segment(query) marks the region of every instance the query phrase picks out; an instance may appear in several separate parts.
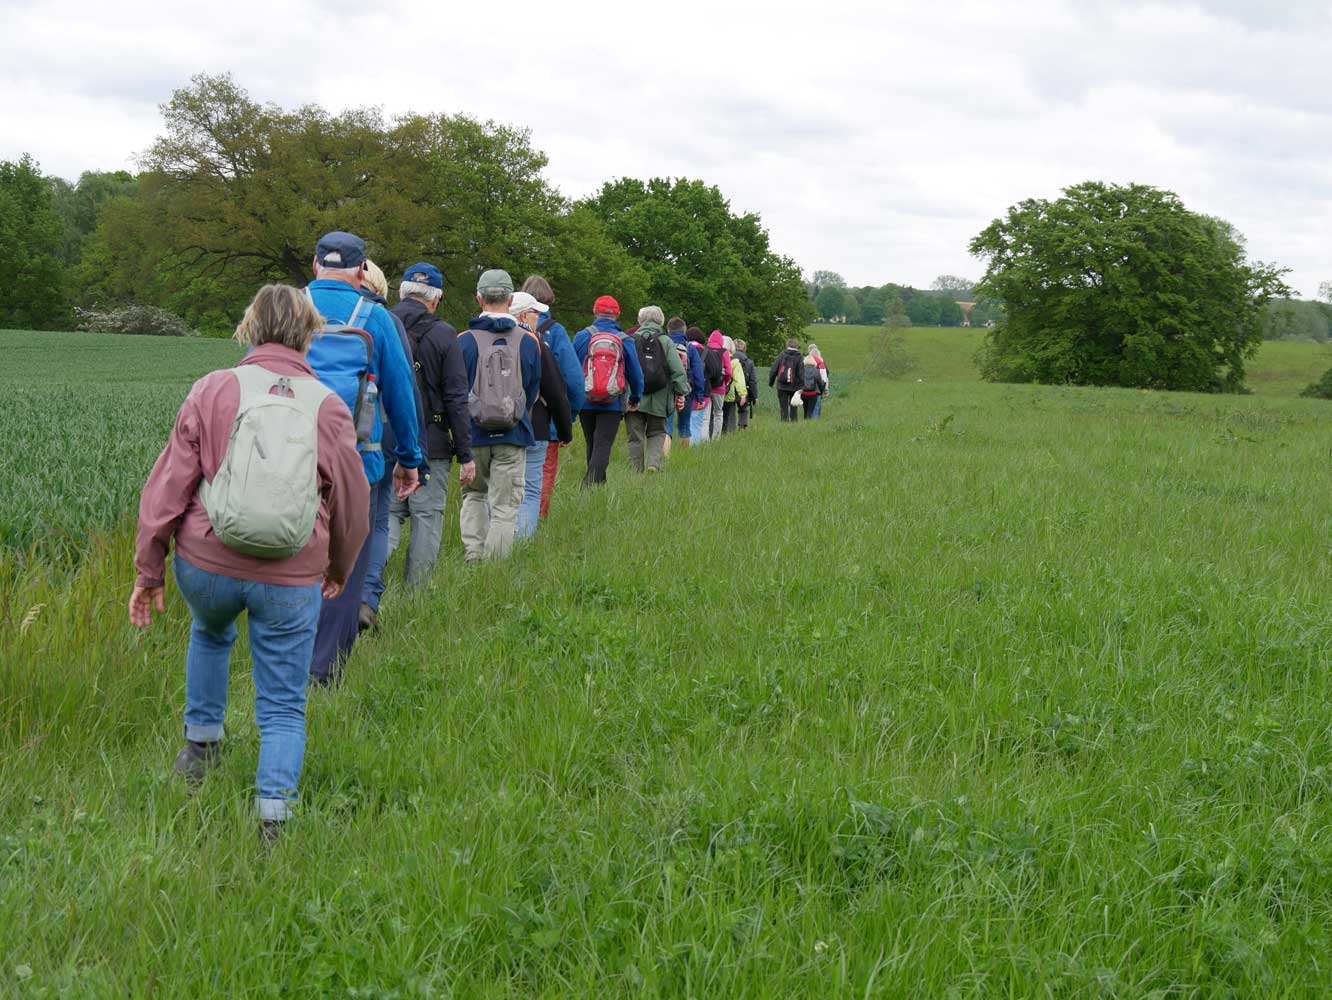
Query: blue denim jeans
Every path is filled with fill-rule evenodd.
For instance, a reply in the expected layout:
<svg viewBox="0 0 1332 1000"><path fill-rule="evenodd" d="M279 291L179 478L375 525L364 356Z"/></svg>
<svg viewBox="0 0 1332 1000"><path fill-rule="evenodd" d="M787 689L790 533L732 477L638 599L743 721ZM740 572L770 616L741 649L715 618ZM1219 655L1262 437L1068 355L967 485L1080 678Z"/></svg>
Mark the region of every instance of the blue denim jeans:
<svg viewBox="0 0 1332 1000"><path fill-rule="evenodd" d="M185 738L195 742L214 742L222 739L231 651L237 635L236 621L242 611L247 611L255 698L255 715L261 738L256 779L258 788L257 805L261 820L286 820L297 791L304 756L306 691L310 659L321 603L320 585L287 586L254 582L212 573L176 556L173 564L176 583L193 616L186 660Z"/></svg>
<svg viewBox="0 0 1332 1000"><path fill-rule="evenodd" d="M373 516L370 535L366 543L370 548L365 578L361 595L361 603L367 604L378 613L381 597L385 588L383 573L389 554L389 523L390 505L393 499L391 491L394 463L386 462L385 474L382 480L371 487Z"/></svg>
<svg viewBox="0 0 1332 1000"><path fill-rule="evenodd" d="M691 410L689 424L689 435L692 445L704 443L707 439L708 421L710 417L710 408Z"/></svg>
<svg viewBox="0 0 1332 1000"><path fill-rule="evenodd" d="M818 418L821 413L821 403L822 397L821 395L816 398L813 411L813 418Z"/></svg>
<svg viewBox="0 0 1332 1000"><path fill-rule="evenodd" d="M530 537L535 533L538 526L542 488L543 469L549 442L541 440L526 449L524 479L524 494L518 512L515 538L520 540Z"/></svg>

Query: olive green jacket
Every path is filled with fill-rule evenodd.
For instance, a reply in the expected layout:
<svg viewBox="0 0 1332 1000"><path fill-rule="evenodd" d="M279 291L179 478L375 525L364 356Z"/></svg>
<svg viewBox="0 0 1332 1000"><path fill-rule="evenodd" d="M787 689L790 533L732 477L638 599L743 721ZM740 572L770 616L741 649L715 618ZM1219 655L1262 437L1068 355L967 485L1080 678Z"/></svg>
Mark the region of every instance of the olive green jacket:
<svg viewBox="0 0 1332 1000"><path fill-rule="evenodd" d="M665 418L675 412L675 397L680 396L688 396L690 389L687 376L675 344L659 325L653 324L645 324L635 331L635 336L647 337L656 335L661 340L666 361L669 382L666 387L653 393L644 395L640 401L638 410L642 413Z"/></svg>

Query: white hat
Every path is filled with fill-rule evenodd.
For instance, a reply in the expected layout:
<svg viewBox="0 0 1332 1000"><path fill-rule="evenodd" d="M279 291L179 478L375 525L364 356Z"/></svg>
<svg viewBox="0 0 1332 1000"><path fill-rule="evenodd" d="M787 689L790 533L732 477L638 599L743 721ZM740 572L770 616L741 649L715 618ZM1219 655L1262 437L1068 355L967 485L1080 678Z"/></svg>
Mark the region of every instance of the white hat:
<svg viewBox="0 0 1332 1000"><path fill-rule="evenodd" d="M509 309L510 315L519 316L529 312L535 312L539 313L547 311L547 308L529 293L520 291L514 293Z"/></svg>

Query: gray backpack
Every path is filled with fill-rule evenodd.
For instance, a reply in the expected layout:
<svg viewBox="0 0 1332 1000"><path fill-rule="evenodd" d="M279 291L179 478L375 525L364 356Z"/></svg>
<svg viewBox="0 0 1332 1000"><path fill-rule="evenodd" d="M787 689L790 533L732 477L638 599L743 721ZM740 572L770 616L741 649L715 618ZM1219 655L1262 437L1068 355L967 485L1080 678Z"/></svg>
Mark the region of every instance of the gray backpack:
<svg viewBox="0 0 1332 1000"><path fill-rule="evenodd" d="M318 413L324 401L333 392L316 378L278 376L257 365L244 365L231 370L240 388L239 406L222 462L212 481L200 483L199 495L216 536L224 545L240 553L264 559L283 559L296 555L310 542L321 504L318 480Z"/></svg>
<svg viewBox="0 0 1332 1000"><path fill-rule="evenodd" d="M526 397L521 368L521 347L525 333L520 327L498 333L477 329L470 330L476 341L478 353L475 376L468 397L469 412L472 419L482 430L491 433L501 433L512 429L520 423L526 411Z"/></svg>

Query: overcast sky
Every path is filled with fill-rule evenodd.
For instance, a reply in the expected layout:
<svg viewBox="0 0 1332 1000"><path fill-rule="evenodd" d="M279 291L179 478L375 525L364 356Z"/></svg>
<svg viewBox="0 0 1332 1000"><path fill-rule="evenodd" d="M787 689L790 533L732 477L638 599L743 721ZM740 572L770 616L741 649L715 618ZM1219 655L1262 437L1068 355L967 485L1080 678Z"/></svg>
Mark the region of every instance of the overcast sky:
<svg viewBox="0 0 1332 1000"><path fill-rule="evenodd" d="M807 269L837 269L853 284L909 283L924 287L939 273L978 275L966 241L1013 202L1089 179L1148 183L1176 191L1190 208L1226 218L1248 237L1251 255L1292 267L1291 284L1307 296L1332 273L1332 6L1303 0L1140 3L1116 0L952 2L701 3L510 2L504 5L327 1L319 5L238 0L215 4L1 0L0 85L9 96L0 112L0 159L31 152L47 172L72 177L86 169L130 168L161 126L158 105L195 73L230 71L254 98L289 106L314 100L331 108L375 104L389 112L462 112L530 128L534 144L550 156L549 179L571 198L590 193L612 176L696 176L721 187L735 209L760 213L778 249Z"/></svg>

